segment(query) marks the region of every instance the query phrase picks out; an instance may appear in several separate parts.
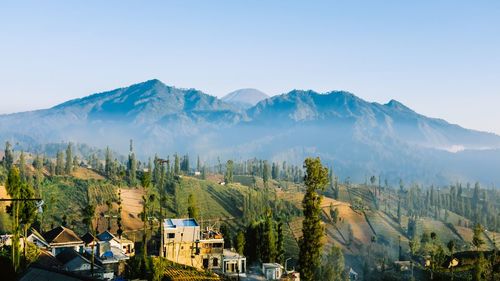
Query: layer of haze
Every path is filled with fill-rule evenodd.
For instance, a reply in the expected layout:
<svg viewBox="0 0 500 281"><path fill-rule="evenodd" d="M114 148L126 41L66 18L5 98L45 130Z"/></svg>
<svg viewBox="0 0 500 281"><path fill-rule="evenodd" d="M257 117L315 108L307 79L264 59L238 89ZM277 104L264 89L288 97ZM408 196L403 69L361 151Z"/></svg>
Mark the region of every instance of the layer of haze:
<svg viewBox="0 0 500 281"><path fill-rule="evenodd" d="M0 114L49 107L64 101L154 78L158 78L169 85L201 89L207 93L220 96L238 88L255 87L273 96L294 89L313 89L317 91L348 90L367 100L384 103L394 98L425 115L442 118L469 128L500 133L500 1L431 1L150 1L3 1L0 6Z"/></svg>

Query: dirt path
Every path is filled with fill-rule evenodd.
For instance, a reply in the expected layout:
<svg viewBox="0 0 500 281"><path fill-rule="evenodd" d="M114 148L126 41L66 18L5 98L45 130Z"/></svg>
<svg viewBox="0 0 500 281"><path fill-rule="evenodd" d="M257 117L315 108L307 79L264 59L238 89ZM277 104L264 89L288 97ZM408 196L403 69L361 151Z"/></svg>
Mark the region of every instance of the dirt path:
<svg viewBox="0 0 500 281"><path fill-rule="evenodd" d="M135 230L139 229L143 227L143 223L140 219L139 215L142 211L143 207L143 203L142 196L145 194L143 189L121 189L122 208L122 212L121 214L124 227L125 230Z"/></svg>

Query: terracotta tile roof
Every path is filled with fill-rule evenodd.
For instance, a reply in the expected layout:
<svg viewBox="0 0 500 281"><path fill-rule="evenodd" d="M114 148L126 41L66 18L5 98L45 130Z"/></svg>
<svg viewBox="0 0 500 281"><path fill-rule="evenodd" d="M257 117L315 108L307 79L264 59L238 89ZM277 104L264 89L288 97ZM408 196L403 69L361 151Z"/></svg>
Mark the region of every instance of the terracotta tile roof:
<svg viewBox="0 0 500 281"><path fill-rule="evenodd" d="M53 244L58 244L83 243L83 241L71 230L62 226L59 226L45 233L44 234L43 236L48 243Z"/></svg>

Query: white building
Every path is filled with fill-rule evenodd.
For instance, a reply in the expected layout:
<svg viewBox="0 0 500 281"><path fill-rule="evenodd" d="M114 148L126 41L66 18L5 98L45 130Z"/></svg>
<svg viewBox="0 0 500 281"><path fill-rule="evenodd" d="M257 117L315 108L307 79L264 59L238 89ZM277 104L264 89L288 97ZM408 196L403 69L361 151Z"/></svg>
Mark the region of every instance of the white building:
<svg viewBox="0 0 500 281"><path fill-rule="evenodd" d="M277 263L263 263L262 266L262 271L267 281L268 280L279 280L283 274L283 266Z"/></svg>
<svg viewBox="0 0 500 281"><path fill-rule="evenodd" d="M242 277L246 277L246 257L243 256L235 252L225 249L223 251L222 264L223 262L222 271L222 272L227 275L238 275Z"/></svg>

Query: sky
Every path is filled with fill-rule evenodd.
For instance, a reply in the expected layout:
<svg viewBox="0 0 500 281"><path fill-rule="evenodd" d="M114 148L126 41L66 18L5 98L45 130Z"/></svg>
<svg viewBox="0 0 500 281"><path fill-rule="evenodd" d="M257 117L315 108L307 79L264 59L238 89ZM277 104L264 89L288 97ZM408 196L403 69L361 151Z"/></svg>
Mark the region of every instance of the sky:
<svg viewBox="0 0 500 281"><path fill-rule="evenodd" d="M0 113L9 113L50 107L67 100L156 78L168 85L184 88L195 88L219 97L239 88L257 88L272 96L295 89L310 89L318 91L347 90L366 100L382 103L395 99L424 115L441 118L466 127L500 134L500 1L372 1L178 1L1 1L0 6Z"/></svg>

